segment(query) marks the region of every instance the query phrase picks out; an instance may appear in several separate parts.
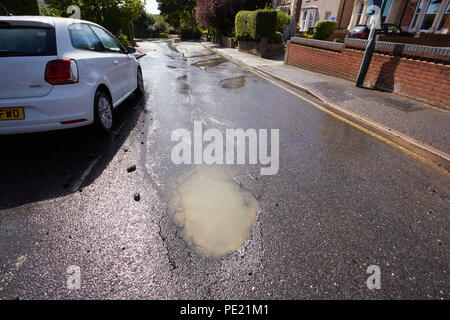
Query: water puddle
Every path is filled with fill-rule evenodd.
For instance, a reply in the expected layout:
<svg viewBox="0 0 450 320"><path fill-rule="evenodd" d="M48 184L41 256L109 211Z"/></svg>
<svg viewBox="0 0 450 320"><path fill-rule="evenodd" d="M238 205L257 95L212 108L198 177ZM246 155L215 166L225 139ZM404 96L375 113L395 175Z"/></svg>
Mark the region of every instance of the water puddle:
<svg viewBox="0 0 450 320"><path fill-rule="evenodd" d="M176 48L175 43L177 41L169 41L167 44L170 50L174 51L172 52L180 53L178 49Z"/></svg>
<svg viewBox="0 0 450 320"><path fill-rule="evenodd" d="M250 191L244 189L238 184L233 179L227 172L214 169L197 169L182 179L173 193L169 205L169 213L186 241L197 253L209 257L217 258L237 250L250 235L251 228L255 221L259 210L259 203Z"/></svg>
<svg viewBox="0 0 450 320"><path fill-rule="evenodd" d="M190 93L190 86L184 83L182 83L179 90L181 94L185 94L186 95Z"/></svg>
<svg viewBox="0 0 450 320"><path fill-rule="evenodd" d="M221 80L219 83L220 86L226 89L232 90L236 90L241 88L245 86L246 82L246 77L244 76L239 76L237 77L229 78Z"/></svg>
<svg viewBox="0 0 450 320"><path fill-rule="evenodd" d="M214 58L212 59L203 60L193 63L192 65L197 67L203 70L204 71L208 68L213 68L227 61L223 58Z"/></svg>

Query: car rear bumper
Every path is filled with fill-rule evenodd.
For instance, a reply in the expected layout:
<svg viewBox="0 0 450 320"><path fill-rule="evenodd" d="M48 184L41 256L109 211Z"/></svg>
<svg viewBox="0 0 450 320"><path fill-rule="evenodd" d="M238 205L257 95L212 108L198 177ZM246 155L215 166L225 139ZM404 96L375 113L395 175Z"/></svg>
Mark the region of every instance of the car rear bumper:
<svg viewBox="0 0 450 320"><path fill-rule="evenodd" d="M9 99L0 99L0 108L7 107L24 107L25 120L0 120L0 135L39 132L58 130L78 127L88 125L94 122L93 109L93 91L92 87L79 83L72 85L55 86L48 95L42 97Z"/></svg>

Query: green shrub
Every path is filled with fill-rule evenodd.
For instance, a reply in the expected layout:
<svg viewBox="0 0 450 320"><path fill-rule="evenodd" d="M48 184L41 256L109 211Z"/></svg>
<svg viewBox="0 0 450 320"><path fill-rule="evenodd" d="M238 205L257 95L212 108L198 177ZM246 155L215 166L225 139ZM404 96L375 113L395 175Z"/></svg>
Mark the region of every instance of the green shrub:
<svg viewBox="0 0 450 320"><path fill-rule="evenodd" d="M154 36L156 38L168 38L168 33L155 33Z"/></svg>
<svg viewBox="0 0 450 320"><path fill-rule="evenodd" d="M236 40L249 40L250 38L249 27L248 25L249 21L249 17L252 12L250 11L241 11L237 13L235 20L235 36Z"/></svg>
<svg viewBox="0 0 450 320"><path fill-rule="evenodd" d="M326 20L322 21L320 21L315 24L313 33L314 35L314 39L323 40L327 39L328 38L332 35L334 31L337 27L337 23L332 21Z"/></svg>
<svg viewBox="0 0 450 320"><path fill-rule="evenodd" d="M125 35L121 35L116 38L121 42L121 44L125 46L125 47L130 46L130 43L128 37Z"/></svg>
<svg viewBox="0 0 450 320"><path fill-rule="evenodd" d="M216 43L220 43L221 42L222 34L219 28L211 27L210 30L210 34L212 42Z"/></svg>
<svg viewBox="0 0 450 320"><path fill-rule="evenodd" d="M191 27L186 26L180 30L180 37L182 40L189 39L200 39L202 35L202 31L199 26L195 26L193 31L192 33Z"/></svg>
<svg viewBox="0 0 450 320"><path fill-rule="evenodd" d="M169 25L168 32L171 36L172 35L174 34L178 34L178 32L174 27L170 26Z"/></svg>
<svg viewBox="0 0 450 320"><path fill-rule="evenodd" d="M277 14L276 11L262 10L257 10L252 12L249 16L248 26L249 28L249 34L251 39L259 42L262 37L266 37L270 39L275 39L276 35Z"/></svg>
<svg viewBox="0 0 450 320"><path fill-rule="evenodd" d="M284 32L284 27L290 23L290 16L285 13L286 12L281 11L277 11L277 16L276 31L280 32Z"/></svg>
<svg viewBox="0 0 450 320"><path fill-rule="evenodd" d="M274 38L269 40L269 42L274 43L283 43L284 39L284 37L282 33L277 31L275 34Z"/></svg>

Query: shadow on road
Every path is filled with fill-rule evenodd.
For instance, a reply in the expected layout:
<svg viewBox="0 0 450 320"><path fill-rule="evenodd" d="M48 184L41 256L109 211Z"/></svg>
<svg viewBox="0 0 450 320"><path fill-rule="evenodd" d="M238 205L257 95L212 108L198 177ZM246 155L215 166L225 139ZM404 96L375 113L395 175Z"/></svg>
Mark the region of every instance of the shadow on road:
<svg viewBox="0 0 450 320"><path fill-rule="evenodd" d="M5 136L0 136L0 210L11 208L34 202L64 196L76 192L82 192L82 188L92 183L102 172L120 149L126 139L132 131L145 107L147 97L138 98L133 95L115 110L116 121L112 135L105 135L92 126L68 130L45 133Z"/></svg>

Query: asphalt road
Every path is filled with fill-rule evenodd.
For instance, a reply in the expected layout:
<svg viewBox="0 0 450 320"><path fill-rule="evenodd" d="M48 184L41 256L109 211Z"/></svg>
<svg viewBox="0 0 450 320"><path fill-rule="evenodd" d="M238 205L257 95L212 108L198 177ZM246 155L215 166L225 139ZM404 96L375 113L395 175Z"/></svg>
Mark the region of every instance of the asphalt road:
<svg viewBox="0 0 450 320"><path fill-rule="evenodd" d="M147 94L142 98L131 97L116 112L115 133L110 137L99 135L91 128L41 134L0 137L0 299L250 299L376 299L449 298L449 177L395 148L335 118L262 78L217 56L196 43L154 42L140 44L149 54L141 59ZM193 131L194 121L202 121L204 129L279 129L280 167L276 176L260 176L260 165L175 165L170 157L176 142L171 141L172 131L182 128ZM375 264L381 269L381 290L368 290L366 268ZM68 290L69 266L79 266L82 287L78 290ZM140 202L134 199L136 193L140 194ZM133 165L137 170L128 172Z"/></svg>

